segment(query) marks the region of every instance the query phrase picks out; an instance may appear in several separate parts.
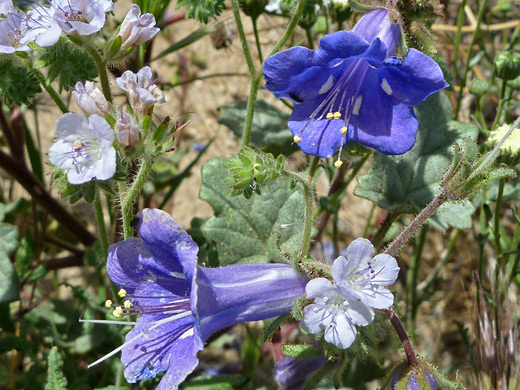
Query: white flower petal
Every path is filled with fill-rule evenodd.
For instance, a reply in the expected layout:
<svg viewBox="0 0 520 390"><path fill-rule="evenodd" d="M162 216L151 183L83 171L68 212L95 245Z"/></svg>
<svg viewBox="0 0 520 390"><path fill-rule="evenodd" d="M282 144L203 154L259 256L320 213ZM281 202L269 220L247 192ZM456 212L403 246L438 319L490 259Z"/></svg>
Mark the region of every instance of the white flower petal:
<svg viewBox="0 0 520 390"><path fill-rule="evenodd" d="M330 281L324 278L316 278L308 282L306 286L306 291L307 299L310 300L319 297L325 298L326 297L337 296L338 294L335 288Z"/></svg>
<svg viewBox="0 0 520 390"><path fill-rule="evenodd" d="M364 302L359 299L351 298L346 300L344 304L346 314L355 325L365 326L372 322L374 318L374 313L372 309Z"/></svg>
<svg viewBox="0 0 520 390"><path fill-rule="evenodd" d="M99 180L106 180L111 178L114 176L116 169L116 153L115 148L111 147L103 151L103 155L102 159L97 161L94 169L95 177Z"/></svg>
<svg viewBox="0 0 520 390"><path fill-rule="evenodd" d="M375 276L372 280L372 283L381 285L386 286L393 284L396 280L398 276L400 269L395 258L389 255L385 254L379 254L371 261L372 268L375 272Z"/></svg>
<svg viewBox="0 0 520 390"><path fill-rule="evenodd" d="M72 136L72 137L77 138L77 133L84 133L88 128L88 123L86 119L83 115L75 113L66 113L60 118L58 120L56 124L56 132L57 136L61 139L65 139Z"/></svg>
<svg viewBox="0 0 520 390"><path fill-rule="evenodd" d="M326 341L336 346L341 349L345 349L351 346L355 340L357 332L355 327L343 312L335 317L335 324L332 324L327 327L324 337Z"/></svg>
<svg viewBox="0 0 520 390"><path fill-rule="evenodd" d="M71 156L71 153L73 149L73 143L69 142L59 139L50 148L48 153L50 162L57 167L66 170L73 168L73 160Z"/></svg>
<svg viewBox="0 0 520 390"><path fill-rule="evenodd" d="M364 289L361 293L365 302L371 307L377 309L385 309L393 305L394 299L392 292L382 286L378 285L373 285L371 289Z"/></svg>
<svg viewBox="0 0 520 390"><path fill-rule="evenodd" d="M358 238L349 245L347 249L347 258L349 262L353 261L360 262L366 258L372 258L374 254L374 248L371 242L364 238Z"/></svg>
<svg viewBox="0 0 520 390"><path fill-rule="evenodd" d="M300 321L300 325L303 330L309 333L314 334L318 334L322 332L333 320L333 316L326 304L311 304L304 308L304 318Z"/></svg>

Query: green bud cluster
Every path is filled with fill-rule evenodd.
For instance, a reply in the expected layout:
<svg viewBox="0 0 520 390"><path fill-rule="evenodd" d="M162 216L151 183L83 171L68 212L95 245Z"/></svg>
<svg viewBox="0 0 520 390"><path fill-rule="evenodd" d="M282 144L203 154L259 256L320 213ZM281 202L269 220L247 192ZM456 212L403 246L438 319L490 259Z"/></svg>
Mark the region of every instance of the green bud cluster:
<svg viewBox="0 0 520 390"><path fill-rule="evenodd" d="M257 19L264 11L265 7L269 1L266 0L239 0L240 7L245 14L253 19Z"/></svg>
<svg viewBox="0 0 520 390"><path fill-rule="evenodd" d="M224 0L178 0L176 9L178 9L184 6L188 7L186 14L186 17L198 20L200 22L207 24L209 18L214 18L220 15L225 8L226 8Z"/></svg>
<svg viewBox="0 0 520 390"><path fill-rule="evenodd" d="M279 155L276 160L272 154L261 155L256 153L253 149L243 146L238 155L227 162L225 166L230 172L232 176L227 179L227 184L232 186L232 196L242 194L248 199L252 196L253 192L260 194L260 189L261 185L277 178L282 173L284 163L283 156Z"/></svg>
<svg viewBox="0 0 520 390"><path fill-rule="evenodd" d="M497 55L494 63L496 76L504 80L513 80L520 76L520 54L510 51L506 51Z"/></svg>
<svg viewBox="0 0 520 390"><path fill-rule="evenodd" d="M464 138L459 144L455 144L454 149L454 153L451 166L441 182L441 187L448 200L461 200L470 197L480 190L486 187L491 181L506 178L511 178L516 176L516 172L511 168L504 166L496 166L495 162L498 155L494 150L483 156L479 153L477 144L472 140L468 138Z"/></svg>
<svg viewBox="0 0 520 390"><path fill-rule="evenodd" d="M489 88L488 83L485 81L481 79L475 78L477 79L473 79L469 85L469 91L470 93L478 98L484 95L488 92Z"/></svg>

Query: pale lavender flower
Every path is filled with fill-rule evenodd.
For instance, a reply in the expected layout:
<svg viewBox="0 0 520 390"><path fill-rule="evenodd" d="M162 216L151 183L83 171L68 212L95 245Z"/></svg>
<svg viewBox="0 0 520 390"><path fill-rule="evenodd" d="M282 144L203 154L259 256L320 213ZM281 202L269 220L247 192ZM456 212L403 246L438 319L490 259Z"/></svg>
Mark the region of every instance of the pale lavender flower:
<svg viewBox="0 0 520 390"><path fill-rule="evenodd" d="M62 30L54 18L56 9L52 2L50 7L43 7L40 3L36 2L31 5L33 5L33 10L28 11L28 26L30 30L30 34L34 37L37 44L42 47L47 47L52 46L57 43L61 35Z"/></svg>
<svg viewBox="0 0 520 390"><path fill-rule="evenodd" d="M67 178L71 184L81 184L89 181L94 177L100 180L107 180L114 175L116 168L116 151L112 146L114 139L114 132L105 119L97 115L92 115L87 119L82 115L75 113L67 113L57 121L56 130L58 141L52 145L49 151L50 162L61 169L68 170Z"/></svg>
<svg viewBox="0 0 520 390"><path fill-rule="evenodd" d="M153 38L160 30L159 28L155 27L156 21L152 14L148 13L141 15L141 11L138 5L133 4L122 23L119 34L122 39L122 43L121 50L125 50L132 46L141 44Z"/></svg>
<svg viewBox="0 0 520 390"><path fill-rule="evenodd" d="M285 357L276 363L274 371L274 376L277 382L286 390L303 390L306 383L309 378L324 366L327 360L324 356L319 355L308 358L298 359L290 357Z"/></svg>
<svg viewBox="0 0 520 390"><path fill-rule="evenodd" d="M134 144L139 141L139 134L140 136L139 127L134 118L129 114L121 112L117 117L117 121L115 125L115 130L118 140L120 144L126 147L132 146Z"/></svg>
<svg viewBox="0 0 520 390"><path fill-rule="evenodd" d="M117 85L124 91L125 91L129 99L131 107L136 115L141 116L147 115L150 108L157 103L165 103L164 93L154 84L153 73L150 67L147 66L143 68L136 74L131 71L125 71L122 76L116 79Z"/></svg>
<svg viewBox="0 0 520 390"><path fill-rule="evenodd" d="M113 10L113 3L109 0L54 0L53 4L56 9L54 16L55 20L62 30L68 35L88 36L101 30L105 23L106 19L106 12Z"/></svg>
<svg viewBox="0 0 520 390"><path fill-rule="evenodd" d="M384 287L396 281L399 270L397 263L393 257L383 254L373 257L374 251L372 244L367 239L359 238L350 244L346 253L348 260L343 256L337 257L332 266L332 275L334 283L324 278L313 279L306 286L307 299L315 301L304 309L304 319L299 323L303 330L312 334L318 334L324 331L324 336L326 341L335 345L339 348L346 349L354 342L357 333L356 326L365 326L372 322L374 315L373 308L382 309L391 306L393 302L393 294Z"/></svg>
<svg viewBox="0 0 520 390"><path fill-rule="evenodd" d="M393 304L394 298L392 293L384 287L393 284L397 278L399 272L399 268L396 261L392 256L385 254L380 254L374 257L374 248L372 244L369 240L362 238L358 238L351 243L347 249L346 255L347 259L341 256L336 259L333 265L333 271L334 279L338 288L346 294L351 294L371 308L380 309L384 309L389 307Z"/></svg>
<svg viewBox="0 0 520 390"><path fill-rule="evenodd" d="M31 34L28 34L27 17L24 12L14 9L11 2L5 1L0 4L0 13L6 16L0 19L0 53L12 53L22 51L28 51L32 50L27 45L34 39Z"/></svg>
<svg viewBox="0 0 520 390"><path fill-rule="evenodd" d="M76 83L73 92L76 101L81 110L88 116L95 114L103 117L106 113L110 112L110 105L99 88L92 82L88 80L84 85L81 81Z"/></svg>

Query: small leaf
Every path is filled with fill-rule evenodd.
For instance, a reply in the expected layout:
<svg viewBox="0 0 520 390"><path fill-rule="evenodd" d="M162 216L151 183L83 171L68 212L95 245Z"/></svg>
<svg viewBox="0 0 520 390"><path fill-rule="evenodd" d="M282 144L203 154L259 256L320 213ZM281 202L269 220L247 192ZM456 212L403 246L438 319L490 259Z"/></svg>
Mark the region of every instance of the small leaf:
<svg viewBox="0 0 520 390"><path fill-rule="evenodd" d="M63 360L61 356L58 351L58 349L55 345L50 351L48 357L48 361L47 382L45 386L45 390L67 390L67 380L64 375L62 371L63 364Z"/></svg>
<svg viewBox="0 0 520 390"><path fill-rule="evenodd" d="M290 313L286 313L274 319L270 320L265 320L264 323L264 327L263 342L268 341L281 326L284 322L285 322L291 317Z"/></svg>
<svg viewBox="0 0 520 390"><path fill-rule="evenodd" d="M295 358L299 359L303 359L312 357L318 355L320 351L318 347L311 345L300 344L302 345L282 345L281 351L284 355Z"/></svg>
<svg viewBox="0 0 520 390"><path fill-rule="evenodd" d="M17 239L18 233L16 227L2 223L0 223L0 303L5 302L11 302L19 299L20 288L18 275L10 261L9 254L17 247L18 243Z"/></svg>
<svg viewBox="0 0 520 390"><path fill-rule="evenodd" d="M34 75L29 72L26 68L15 65L11 60L5 57L0 63L0 74L2 75L0 78L0 98L4 100L7 104L19 106L23 104L29 104L36 94L42 91L40 84Z"/></svg>
<svg viewBox="0 0 520 390"><path fill-rule="evenodd" d="M266 242L271 234L278 232L280 236L280 248L289 253L293 253L301 247L304 221L304 212L305 208L303 191L299 185L292 189L290 187L290 180L283 178L267 183L263 188L262 195L254 195L249 201L243 197L232 197L232 190L224 182L229 176L229 172L225 167L227 159L211 159L202 167L202 185L200 193L200 197L212 206L215 216L205 223L202 230L204 235L209 242L214 241L217 246L219 262L221 266L237 263L268 263L273 260L266 249Z"/></svg>
<svg viewBox="0 0 520 390"><path fill-rule="evenodd" d="M225 0L179 0L177 3L177 10L183 6L187 5L188 9L186 13L186 18L192 18L207 24L209 18L214 18L219 15L225 8Z"/></svg>

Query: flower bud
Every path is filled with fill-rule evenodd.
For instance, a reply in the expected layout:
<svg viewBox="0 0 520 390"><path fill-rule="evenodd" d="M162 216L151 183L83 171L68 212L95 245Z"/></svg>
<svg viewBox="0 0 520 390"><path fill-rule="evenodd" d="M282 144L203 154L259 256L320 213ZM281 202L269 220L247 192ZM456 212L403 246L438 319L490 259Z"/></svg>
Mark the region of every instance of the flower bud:
<svg viewBox="0 0 520 390"><path fill-rule="evenodd" d="M126 113L121 113L118 117L115 126L115 130L118 140L120 144L126 147L132 146L134 144L139 141L139 127L132 116Z"/></svg>
<svg viewBox="0 0 520 390"><path fill-rule="evenodd" d="M311 376L313 374L322 368L326 362L326 358L323 356L315 356L310 358L298 359L290 357L284 357L275 365L274 376L277 382L285 389L302 389L307 381Z"/></svg>
<svg viewBox="0 0 520 390"><path fill-rule="evenodd" d="M489 87L487 82L481 79L476 78L472 80L469 86L469 91L470 93L478 98L484 95L488 92Z"/></svg>
<svg viewBox="0 0 520 390"><path fill-rule="evenodd" d="M257 19L264 11L266 5L267 5L268 1L266 0L239 0L239 3L241 8L245 14L253 19Z"/></svg>
<svg viewBox="0 0 520 390"><path fill-rule="evenodd" d="M512 80L519 76L520 76L520 54L510 51L506 51L497 55L495 59L495 74L500 78L504 80Z"/></svg>
<svg viewBox="0 0 520 390"><path fill-rule="evenodd" d="M155 27L156 21L152 14L148 13L141 15L141 11L138 5L133 4L130 11L127 14L121 25L119 36L121 36L122 40L121 50L123 51L132 46L141 44L153 38L160 30L159 28Z"/></svg>
<svg viewBox="0 0 520 390"><path fill-rule="evenodd" d="M409 366L405 364L397 368L396 372L393 377L391 383L391 390L437 390L438 388L437 382L434 376L428 369L426 364L422 363L416 366Z"/></svg>
<svg viewBox="0 0 520 390"><path fill-rule="evenodd" d="M76 83L73 94L78 105L83 112L88 116L95 114L104 117L104 115L110 111L110 105L105 98L101 90L95 86L94 82L88 81L84 84L81 81Z"/></svg>

